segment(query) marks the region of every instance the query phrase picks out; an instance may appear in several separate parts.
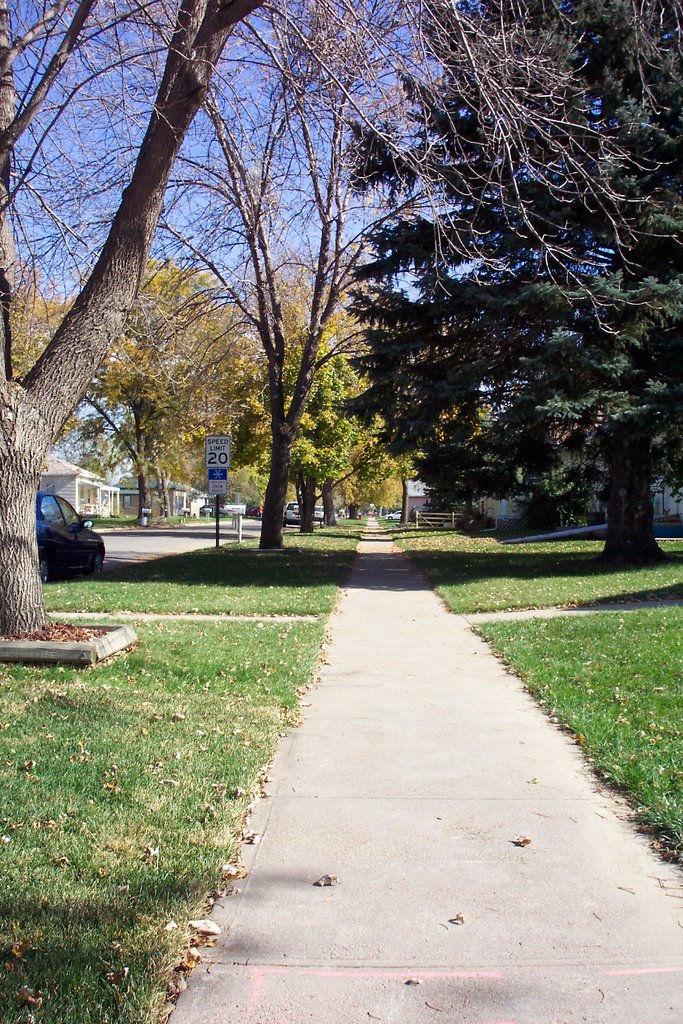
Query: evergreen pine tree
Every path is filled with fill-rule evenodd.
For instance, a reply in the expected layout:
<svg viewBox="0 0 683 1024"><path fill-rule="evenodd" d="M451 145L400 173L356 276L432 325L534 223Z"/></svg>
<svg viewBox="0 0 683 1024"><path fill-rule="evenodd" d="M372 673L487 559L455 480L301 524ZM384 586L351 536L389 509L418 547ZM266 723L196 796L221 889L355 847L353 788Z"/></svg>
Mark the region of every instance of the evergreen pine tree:
<svg viewBox="0 0 683 1024"><path fill-rule="evenodd" d="M436 449L445 418L453 423L454 448L471 449L476 435L466 427L487 417L503 480L514 459L532 473L552 464L561 449L574 445L609 469L608 534L603 556L607 561L646 562L662 556L652 534L652 449L683 407L683 275L680 270L682 158L681 107L683 79L673 3L649 3L645 17L635 21L630 3L587 0L563 5L528 4L525 39L552 32L573 64L583 103L570 110L575 149L583 158L583 176L572 175L548 150L548 172L536 175L521 154L491 174L487 111L473 103L459 73L449 73L448 53L441 54L446 73L438 89L413 91L417 122L422 126L422 145L444 184L448 212L438 220L399 218L375 237L376 260L364 270L370 284L356 304L366 325L369 348L362 367L372 383L364 403L389 410L394 441ZM396 172L375 144L368 149L376 176L390 178ZM548 140L530 130L526 144L538 164ZM621 158L604 162L601 142L606 136ZM616 202L604 198L607 179ZM494 4L480 4L483 19Z"/></svg>

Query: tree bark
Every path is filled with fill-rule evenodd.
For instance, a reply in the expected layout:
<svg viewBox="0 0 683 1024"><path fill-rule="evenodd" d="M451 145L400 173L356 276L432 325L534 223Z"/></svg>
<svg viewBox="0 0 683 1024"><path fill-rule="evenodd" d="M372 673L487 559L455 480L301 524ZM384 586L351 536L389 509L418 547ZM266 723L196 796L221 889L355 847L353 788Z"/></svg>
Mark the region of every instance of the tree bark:
<svg viewBox="0 0 683 1024"><path fill-rule="evenodd" d="M157 469L158 490L160 502L161 515L168 517L174 513L171 507L169 485L169 479L162 470Z"/></svg>
<svg viewBox="0 0 683 1024"><path fill-rule="evenodd" d="M302 495L300 532L309 534L314 532L314 516L315 500L317 489L317 479L310 477L302 478L302 484L301 489Z"/></svg>
<svg viewBox="0 0 683 1024"><path fill-rule="evenodd" d="M651 454L651 438L634 434L624 425L617 425L613 430L610 447L610 477L607 513L607 528L606 543L599 560L611 564L642 565L662 560L666 556L653 537L653 510L651 490L652 475Z"/></svg>
<svg viewBox="0 0 683 1024"><path fill-rule="evenodd" d="M151 515L152 507L152 497L149 479L149 469L147 465L139 463L137 468L138 490L138 522L141 522L142 516L142 509L145 508L149 509Z"/></svg>
<svg viewBox="0 0 683 1024"><path fill-rule="evenodd" d="M325 522L327 526L337 526L337 521L336 512L333 497L333 479L328 479L323 482L322 489L322 498L325 516Z"/></svg>
<svg viewBox="0 0 683 1024"><path fill-rule="evenodd" d="M0 513L0 595L0 635L10 636L39 629L48 621L38 569L38 553L36 537L35 505L41 470L51 439L50 435L20 386L5 381L0 388L0 493L3 497Z"/></svg>
<svg viewBox="0 0 683 1024"><path fill-rule="evenodd" d="M408 480L404 478L402 480L402 508L401 521L404 525L408 523L409 512L408 503Z"/></svg>
<svg viewBox="0 0 683 1024"><path fill-rule="evenodd" d="M283 548L283 514L289 478L293 440L292 434L285 423L280 423L280 429L273 431L273 440L271 453L270 472L264 502L260 542L260 550L279 549Z"/></svg>
<svg viewBox="0 0 683 1024"><path fill-rule="evenodd" d="M10 309L14 288L15 262L15 245L8 210L11 182L11 163L9 153L0 159L0 349L3 353L3 365L0 375L9 381L13 376L13 366ZM16 97L13 73L11 69L0 77L0 131L6 130L14 116ZM10 28L9 19L9 11L5 0L0 0L0 53L6 53L9 47Z"/></svg>

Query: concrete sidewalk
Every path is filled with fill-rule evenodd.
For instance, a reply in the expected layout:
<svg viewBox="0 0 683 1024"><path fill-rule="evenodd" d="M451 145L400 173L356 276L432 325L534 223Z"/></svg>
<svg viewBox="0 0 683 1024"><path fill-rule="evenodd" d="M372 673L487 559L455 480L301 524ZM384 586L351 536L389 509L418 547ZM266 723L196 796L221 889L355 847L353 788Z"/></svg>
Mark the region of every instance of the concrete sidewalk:
<svg viewBox="0 0 683 1024"><path fill-rule="evenodd" d="M366 540L332 623L332 640L320 688L312 691L303 726L284 739L272 773L271 796L259 801L250 826L262 836L257 846L243 848L250 874L213 914L224 930L220 947L208 950L172 1016L172 1024L445 1024L680 1024L683 1020L683 872L660 862L628 822L626 806L599 787L574 743L552 725L461 618L450 615L403 555L380 535ZM339 877L338 884L323 888L313 884L325 874Z"/></svg>

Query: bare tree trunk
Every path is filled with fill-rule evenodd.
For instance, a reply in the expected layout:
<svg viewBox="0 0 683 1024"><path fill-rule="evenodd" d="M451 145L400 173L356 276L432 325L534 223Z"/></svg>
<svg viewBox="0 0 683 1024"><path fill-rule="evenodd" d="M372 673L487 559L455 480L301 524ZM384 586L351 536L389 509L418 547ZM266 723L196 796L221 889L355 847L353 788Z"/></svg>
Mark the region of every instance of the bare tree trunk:
<svg viewBox="0 0 683 1024"><path fill-rule="evenodd" d="M165 473L161 470L157 468L157 473L159 500L161 509L161 514L169 517L173 512L171 507L169 487L169 480Z"/></svg>
<svg viewBox="0 0 683 1024"><path fill-rule="evenodd" d="M322 489L322 496L325 518L325 522L327 526L333 526L337 525L337 520L335 507L333 497L333 479L328 479L323 482Z"/></svg>
<svg viewBox="0 0 683 1024"><path fill-rule="evenodd" d="M51 439L22 390L17 384L7 383L0 392L0 492L4 498L0 511L0 626L0 635L10 636L39 629L48 621L38 569L38 554L36 538L35 503L42 465Z"/></svg>
<svg viewBox="0 0 683 1024"><path fill-rule="evenodd" d="M12 347L10 316L10 308L14 287L15 246L8 211L11 163L9 154L5 154L0 160L0 328L2 334L0 338L0 347L4 352L4 375L6 380L11 380L13 376ZM0 130L5 131L9 126L14 116L16 97L13 74L10 68L0 78ZM0 0L0 53L6 53L9 46L10 34L9 13L6 0Z"/></svg>
<svg viewBox="0 0 683 1024"><path fill-rule="evenodd" d="M408 480L404 478L402 481L402 502L401 521L403 524L407 524L409 515L408 500Z"/></svg>
<svg viewBox="0 0 683 1024"><path fill-rule="evenodd" d="M609 495L607 513L607 533L605 547L599 559L610 564L623 564L640 565L662 560L666 557L653 536L653 510L651 490L652 474L650 437L632 435L627 426L621 425L614 428L611 440Z"/></svg>
<svg viewBox="0 0 683 1024"><path fill-rule="evenodd" d="M145 463L138 463L137 471L138 489L138 523L142 520L143 508L149 509L151 514L152 506L152 496L149 478L149 466Z"/></svg>
<svg viewBox="0 0 683 1024"><path fill-rule="evenodd" d="M314 516L315 500L317 489L317 479L310 477L302 478L302 506L300 532L309 534L314 532Z"/></svg>
<svg viewBox="0 0 683 1024"><path fill-rule="evenodd" d="M264 502L260 542L259 546L262 550L283 548L283 512L289 480L289 474L293 441L290 431L286 429L274 430L272 447L269 478Z"/></svg>

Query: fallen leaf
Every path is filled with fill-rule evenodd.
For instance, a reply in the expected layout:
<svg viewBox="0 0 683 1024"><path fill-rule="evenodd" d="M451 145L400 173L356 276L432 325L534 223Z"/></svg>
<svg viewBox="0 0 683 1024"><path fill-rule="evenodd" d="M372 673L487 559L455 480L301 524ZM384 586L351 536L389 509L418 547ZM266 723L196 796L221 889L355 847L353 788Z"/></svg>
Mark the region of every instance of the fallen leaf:
<svg viewBox="0 0 683 1024"><path fill-rule="evenodd" d="M417 978L408 978L404 984L408 986L416 986L422 984L422 980Z"/></svg>
<svg viewBox="0 0 683 1024"><path fill-rule="evenodd" d="M120 969L120 970L107 973L105 976L106 980L111 984L117 986L122 984L128 976L129 972L129 968L125 966Z"/></svg>
<svg viewBox="0 0 683 1024"><path fill-rule="evenodd" d="M453 918L449 919L449 923L455 925L461 925L465 923L465 918L461 913L457 913Z"/></svg>
<svg viewBox="0 0 683 1024"><path fill-rule="evenodd" d="M201 955L196 947L190 947L184 951L183 959L175 968L176 972L191 973L198 965L201 961Z"/></svg>
<svg viewBox="0 0 683 1024"><path fill-rule="evenodd" d="M55 866L64 868L69 866L70 862L66 856L61 856L53 859L53 865Z"/></svg>
<svg viewBox="0 0 683 1024"><path fill-rule="evenodd" d="M165 929L166 931L170 932L178 929L178 925L175 921L171 920L166 924Z"/></svg>
<svg viewBox="0 0 683 1024"><path fill-rule="evenodd" d="M246 878L248 875L248 871L242 864L230 863L225 863L222 868L222 876L225 880Z"/></svg>
<svg viewBox="0 0 683 1024"><path fill-rule="evenodd" d="M35 992L27 986L21 986L17 993L19 1000L25 1004L38 1009L42 1006L43 998L40 992Z"/></svg>
<svg viewBox="0 0 683 1024"><path fill-rule="evenodd" d="M520 836L515 839L511 840L512 844L518 847L525 847L529 845L532 841L530 837L526 836Z"/></svg>
<svg viewBox="0 0 683 1024"><path fill-rule="evenodd" d="M189 924L191 928L203 935L216 936L220 935L222 930L220 926L210 919L201 919L197 920L191 920Z"/></svg>
<svg viewBox="0 0 683 1024"><path fill-rule="evenodd" d="M326 874L313 883L316 886L322 887L329 886L333 886L339 884L339 878L335 875Z"/></svg>
<svg viewBox="0 0 683 1024"><path fill-rule="evenodd" d="M242 839L245 844L254 845L258 843L260 838L259 834L256 832L251 830L244 833Z"/></svg>

